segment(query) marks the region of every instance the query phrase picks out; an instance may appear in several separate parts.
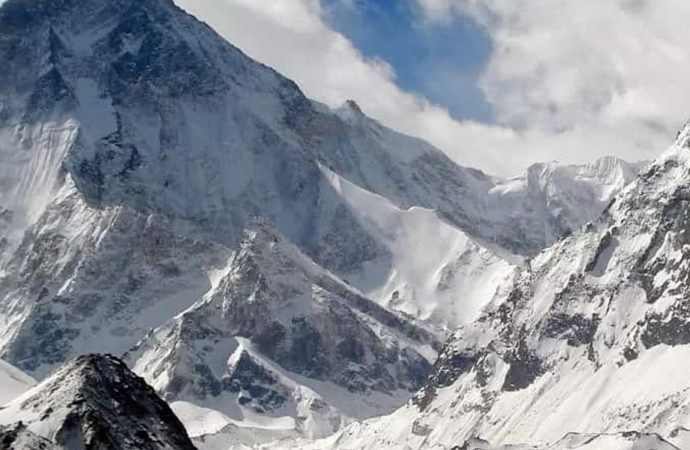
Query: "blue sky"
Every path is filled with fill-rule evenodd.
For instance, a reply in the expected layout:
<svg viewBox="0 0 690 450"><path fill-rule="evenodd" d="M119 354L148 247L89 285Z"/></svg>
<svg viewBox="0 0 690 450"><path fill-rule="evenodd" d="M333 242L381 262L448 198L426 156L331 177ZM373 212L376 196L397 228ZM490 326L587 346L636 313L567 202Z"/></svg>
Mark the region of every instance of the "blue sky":
<svg viewBox="0 0 690 450"><path fill-rule="evenodd" d="M493 116L491 107L484 97L478 82L489 61L492 50L492 41L485 29L467 16L455 15L442 22L429 22L424 20L418 3L410 0L323 0L324 17L331 27L346 36L365 57L382 59L392 66L396 73L397 84L404 90L418 94L439 105L445 106L456 119L473 119L489 122Z"/></svg>

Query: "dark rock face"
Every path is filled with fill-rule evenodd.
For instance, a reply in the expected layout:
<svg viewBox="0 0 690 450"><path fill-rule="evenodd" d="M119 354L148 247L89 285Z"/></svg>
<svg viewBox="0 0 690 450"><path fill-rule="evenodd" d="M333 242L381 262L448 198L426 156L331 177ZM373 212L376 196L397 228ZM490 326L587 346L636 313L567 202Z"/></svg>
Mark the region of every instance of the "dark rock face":
<svg viewBox="0 0 690 450"><path fill-rule="evenodd" d="M109 84L110 90L116 101L131 100L137 93L151 99L155 94L173 98L192 93L199 94L210 94L221 89L225 85L218 73L183 40L171 40L164 30L171 27L170 17L160 8L151 8L144 2L133 2L128 5L118 24L102 43L99 49L112 60L109 75ZM128 43L138 43L136 51L128 49Z"/></svg>
<svg viewBox="0 0 690 450"><path fill-rule="evenodd" d="M21 418L24 413L50 422L53 416L66 409L64 419L54 423L51 438L56 448L75 449L144 449L148 450L167 449L194 449L185 429L170 408L143 379L133 374L122 361L110 355L89 355L80 357L66 364L53 375L27 393L20 403L13 403L4 411L0 412L0 420L7 422L12 416Z"/></svg>
<svg viewBox="0 0 690 450"><path fill-rule="evenodd" d="M598 317L587 318L580 314L571 315L563 314L555 314L548 317L544 326L543 336L548 338L565 339L570 346L576 346L587 345L591 343L597 330L600 320Z"/></svg>
<svg viewBox="0 0 690 450"><path fill-rule="evenodd" d="M524 342L520 342L520 345L514 350L505 355L504 360L511 366L506 374L502 388L505 391L514 391L524 389L533 383L544 372L542 361L530 351Z"/></svg>
<svg viewBox="0 0 690 450"><path fill-rule="evenodd" d="M663 344L674 346L679 345L685 345L690 343L690 302L686 299L680 299L664 314L649 314L641 324L642 330L640 338L643 345L647 348L651 348Z"/></svg>
<svg viewBox="0 0 690 450"><path fill-rule="evenodd" d="M29 431L23 423L16 423L18 424L7 426L0 426L0 449L5 450L58 450L58 447L50 441Z"/></svg>
<svg viewBox="0 0 690 450"><path fill-rule="evenodd" d="M257 412L264 412L279 408L286 402L287 393L283 391L275 376L262 366L256 363L248 353L244 350L234 365L230 374L222 380L224 390L231 392L238 393L244 390L250 397L240 397L239 402L244 405L251 402Z"/></svg>
<svg viewBox="0 0 690 450"><path fill-rule="evenodd" d="M38 116L40 113L48 111L60 105L67 109L75 106L77 101L73 92L72 88L57 69L53 68L38 79L36 86L29 99L29 110Z"/></svg>
<svg viewBox="0 0 690 450"><path fill-rule="evenodd" d="M4 356L12 359L17 362L26 370L31 370L36 368L40 361L51 364L58 364L64 361L69 349L66 341L76 338L79 334L79 330L69 327L62 327L61 323L65 318L64 316L55 314L47 308L38 307L35 312L35 319L31 326L30 332L36 340L41 346L42 355L40 359L35 359L34 347L35 343L20 344L14 347L8 352Z"/></svg>
<svg viewBox="0 0 690 450"><path fill-rule="evenodd" d="M384 248L371 237L366 232L353 216L345 205L339 205L334 212L331 225L324 234L310 237L309 250L312 257L321 265L337 273L344 273L362 268L363 264L383 255L389 256Z"/></svg>
<svg viewBox="0 0 690 450"><path fill-rule="evenodd" d="M616 241L612 231L608 231L602 238L594 255L584 270L587 272L593 272L596 268L600 274L605 270L607 259L611 254L616 244Z"/></svg>
<svg viewBox="0 0 690 450"><path fill-rule="evenodd" d="M4 295L13 289L12 282L16 283L27 300L33 303L30 317L16 334L12 345L3 349L1 357L26 371L40 370L39 378L47 375L46 367L53 368L74 356L73 342L78 339L88 341L87 351L97 351L102 348L100 341L123 343L125 348L134 345L151 327L131 328L142 310L152 307L159 299L154 291L159 289L184 291L194 287L194 277L205 276L204 264L219 264L227 259L221 246L185 238L169 232L149 216L142 215L129 210L120 210L114 214L100 213L94 218L95 222L108 223L109 232L97 244L94 235L80 237L75 240L45 226L52 221L48 218L40 222L39 230L28 232L11 262L15 277L0 280L0 291ZM50 211L72 217L79 214L79 200L70 196L67 202L55 206ZM72 275L76 289L66 292L59 292L61 284ZM101 311L108 319L105 323L99 320L87 325ZM131 327L123 334L118 329L118 323ZM53 263L60 258L61 264Z"/></svg>
<svg viewBox="0 0 690 450"><path fill-rule="evenodd" d="M473 370L480 358L480 355L470 350L457 348L457 343L451 338L446 342L432 368L430 374L421 390L413 398L413 403L423 412L436 396L437 389L446 387L451 385L463 374Z"/></svg>
<svg viewBox="0 0 690 450"><path fill-rule="evenodd" d="M645 291L648 303L652 304L666 294L674 295L686 291L690 286L690 272L683 263L684 259L688 258L688 247L690 232L690 202L684 188L680 188L665 202L658 218L659 223L654 230L654 234L649 244L637 260L631 274L631 278L637 281ZM668 238L672 239L673 248L681 252L683 258L670 261L664 257L655 257ZM668 272L673 275L660 285L655 285L654 279L662 271ZM668 289L674 280L677 284L673 289Z"/></svg>

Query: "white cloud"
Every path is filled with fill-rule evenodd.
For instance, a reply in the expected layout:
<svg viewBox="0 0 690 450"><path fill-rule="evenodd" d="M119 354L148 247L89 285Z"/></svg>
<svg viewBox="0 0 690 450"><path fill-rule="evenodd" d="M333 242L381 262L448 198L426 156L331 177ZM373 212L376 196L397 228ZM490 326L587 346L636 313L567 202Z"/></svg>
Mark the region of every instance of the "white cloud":
<svg viewBox="0 0 690 450"><path fill-rule="evenodd" d="M630 159L649 158L659 153L672 138L672 131L690 112L683 110L687 91L682 84L684 56L680 42L689 33L683 23L690 6L674 0L603 0L596 2L577 2L562 0L420 0L430 21L447 20L451 13L470 14L486 26L495 42L495 51L481 85L498 113L501 126L454 120L446 110L396 87L394 71L384 62L364 58L346 38L330 29L322 18L319 0L177 0L178 4L204 20L241 49L296 81L308 96L334 106L349 98L355 99L367 114L398 130L427 139L462 164L475 166L500 174L515 174L534 161L556 159L569 162L587 161L604 154L614 154Z"/></svg>
<svg viewBox="0 0 690 450"><path fill-rule="evenodd" d="M690 61L687 57L687 44L690 34L686 22L690 9L690 3L679 0L611 0L589 1L555 0L419 0L431 22L447 20L450 13L468 14L484 25L494 40L495 50L481 86L498 113L501 122L512 127L538 129L547 133L563 130L572 137L577 130L588 131L591 137L580 136L583 145L601 146L599 139L611 139L618 134L618 148L613 151L630 158L654 153L642 147L649 145L662 145L690 113L685 101L690 91L686 76L690 71Z"/></svg>

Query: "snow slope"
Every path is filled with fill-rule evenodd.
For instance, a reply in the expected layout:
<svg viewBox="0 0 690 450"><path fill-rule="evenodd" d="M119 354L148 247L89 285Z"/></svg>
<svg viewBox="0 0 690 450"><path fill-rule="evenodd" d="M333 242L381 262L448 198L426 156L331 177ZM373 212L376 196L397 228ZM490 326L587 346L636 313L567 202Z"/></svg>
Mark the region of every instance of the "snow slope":
<svg viewBox="0 0 690 450"><path fill-rule="evenodd" d="M469 450L562 450L566 449L581 450L663 450L675 450L679 448L655 434L649 434L634 432L625 432L613 434L587 434L569 433L561 439L552 444L544 446L520 445L511 445L496 447L492 446L486 441L479 439L468 442L465 448Z"/></svg>
<svg viewBox="0 0 690 450"><path fill-rule="evenodd" d="M332 172L326 171L329 182L366 232L386 253L365 262L359 269L346 271L342 276L368 296L379 303L423 320L431 325L452 327L474 320L486 305L508 294L499 288L513 277L523 258L488 247L440 218L435 211L417 207L406 209L399 208L386 199L363 189Z"/></svg>
<svg viewBox="0 0 690 450"><path fill-rule="evenodd" d="M318 443L316 448L360 449L371 448L450 448L480 438L495 447L525 443L538 447L568 447L560 439L568 433L591 436L600 448L646 448L646 438L658 443L660 448L687 447L690 384L685 374L690 367L690 346L687 303L688 279L687 237L688 185L690 178L690 128L683 129L676 143L618 196L604 215L577 233L541 253L519 274L506 301L485 310L479 319L460 328L445 344L426 384L412 402L389 416L351 426L330 440ZM642 441L629 443L616 438L631 430L648 435Z"/></svg>
<svg viewBox="0 0 690 450"><path fill-rule="evenodd" d="M25 392L36 384L35 380L18 369L4 361L0 360L0 405L7 403Z"/></svg>

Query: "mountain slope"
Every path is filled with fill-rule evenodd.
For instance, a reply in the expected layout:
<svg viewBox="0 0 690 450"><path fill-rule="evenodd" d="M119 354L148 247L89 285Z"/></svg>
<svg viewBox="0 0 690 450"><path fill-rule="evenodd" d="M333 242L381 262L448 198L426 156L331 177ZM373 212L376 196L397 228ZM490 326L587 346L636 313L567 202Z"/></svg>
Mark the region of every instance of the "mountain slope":
<svg viewBox="0 0 690 450"><path fill-rule="evenodd" d="M322 448L433 448L457 445L477 436L496 446L521 443L544 445L555 442L568 432L601 436L633 430L658 434L681 448L687 445L689 386L684 374L690 360L690 341L687 336L687 202L687 186L690 179L690 128L685 128L672 148L640 174L637 180L622 192L604 215L577 234L563 240L537 256L516 280L506 301L487 310L476 322L460 328L446 343L425 386L411 403L392 415L350 428Z"/></svg>
<svg viewBox="0 0 690 450"><path fill-rule="evenodd" d="M88 448L149 449L195 449L182 425L169 408L142 379L131 373L122 362L110 356L90 355L73 360L34 388L0 409L0 424L14 427L21 437L40 436L51 441L58 448L75 449Z"/></svg>
<svg viewBox="0 0 690 450"><path fill-rule="evenodd" d="M4 404L12 400L32 387L36 384L35 380L18 369L9 364L4 361L0 360L0 405Z"/></svg>
<svg viewBox="0 0 690 450"><path fill-rule="evenodd" d="M463 448L467 450L561 450L565 449L582 450L643 450L647 449L664 450L678 450L679 448L655 434L648 434L633 432L625 432L613 434L597 434L593 435L570 433L551 445L544 446L518 445L510 445L497 447L491 446L488 442L478 439L468 442Z"/></svg>
<svg viewBox="0 0 690 450"><path fill-rule="evenodd" d="M333 203L343 202L360 225L360 232L370 235L376 244L376 251L369 253L370 248L351 244L358 239L344 229L320 239L316 252L318 259L376 301L436 325L454 327L474 320L488 303L504 299L508 293L500 290L524 262L524 258L475 237L439 219L435 211L417 207L402 210L386 199L361 188L333 172L327 171L328 179L337 195ZM562 233L569 233L600 214L615 195L634 179L641 165L631 165L614 158L604 157L589 165L565 166L554 164L536 164L529 169L526 175L510 180L500 180L487 197L487 203L496 197L512 204L503 213L510 213L513 224L542 218L541 229L552 219L557 222ZM370 255L362 265L341 265L354 249L360 255ZM328 217L328 212L323 210L320 217ZM524 226L535 228L531 221ZM340 263L329 263L333 258ZM548 238L555 240L559 235Z"/></svg>
<svg viewBox="0 0 690 450"><path fill-rule="evenodd" d="M512 216L516 221L527 221L526 227L538 226L536 219L541 217L543 222L553 221L556 225L554 233L545 239L543 247L549 246L564 235L575 232L586 222L599 216L614 197L619 192L636 177L639 172L647 163L643 162L631 164L614 157L602 157L589 164L579 165L560 165L556 163L538 163L529 167L524 175L508 180L498 182L492 193L499 196L504 196L514 201Z"/></svg>
<svg viewBox="0 0 690 450"><path fill-rule="evenodd" d="M429 360L435 357L436 338L421 328L373 303L321 268L264 223L254 223L246 232L243 240L214 289L194 306L151 333L127 356L135 371L143 375L169 401L187 401L199 406L213 408L229 417L228 423L251 422L257 411L265 415L267 423L286 423L286 417L295 417L294 429L313 437L329 434L339 428L344 417L365 418L391 411L402 404L420 387L430 368Z"/></svg>

